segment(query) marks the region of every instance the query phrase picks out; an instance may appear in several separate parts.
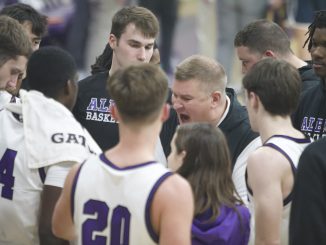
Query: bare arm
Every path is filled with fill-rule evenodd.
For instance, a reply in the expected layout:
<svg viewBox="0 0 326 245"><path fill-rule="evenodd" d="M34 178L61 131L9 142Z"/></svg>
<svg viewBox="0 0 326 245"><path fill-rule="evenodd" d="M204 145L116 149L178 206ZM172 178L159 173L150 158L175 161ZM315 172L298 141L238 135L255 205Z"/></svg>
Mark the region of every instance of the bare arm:
<svg viewBox="0 0 326 245"><path fill-rule="evenodd" d="M39 235L40 243L42 245L67 245L70 243L67 241L56 238L53 234L51 230L51 220L55 204L59 197L62 190L62 188L58 187L45 185L43 190L41 203L40 210L39 231Z"/></svg>
<svg viewBox="0 0 326 245"><path fill-rule="evenodd" d="M277 153L271 152L269 148L266 155L266 148L261 148L251 155L248 159L248 180L254 196L255 217L255 244L260 245L264 244L273 245L280 244L280 230L283 206L282 196L281 179L282 174L281 173L282 166L280 167L278 163L279 157Z"/></svg>
<svg viewBox="0 0 326 245"><path fill-rule="evenodd" d="M191 227L194 210L194 206L191 188L187 181L182 178L178 175L174 174L174 175L165 180L158 189L154 197L151 210L152 223L155 230L159 236L159 245L166 245L177 244L180 245L191 245Z"/></svg>
<svg viewBox="0 0 326 245"><path fill-rule="evenodd" d="M74 165L70 171L66 179L64 187L60 197L57 203L56 203L52 219L52 230L54 234L58 237L68 240L73 240L75 237L74 225L73 223L70 204L70 198L73 181L80 165Z"/></svg>

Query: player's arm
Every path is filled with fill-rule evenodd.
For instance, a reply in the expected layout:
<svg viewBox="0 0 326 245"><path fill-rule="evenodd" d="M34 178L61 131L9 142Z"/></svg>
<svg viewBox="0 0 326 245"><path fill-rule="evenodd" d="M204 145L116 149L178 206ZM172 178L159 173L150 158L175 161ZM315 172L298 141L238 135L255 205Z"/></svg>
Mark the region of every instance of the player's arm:
<svg viewBox="0 0 326 245"><path fill-rule="evenodd" d="M38 226L40 244L42 245L63 244L69 244L68 242L63 240L59 239L53 235L51 225L51 221L54 207L61 193L64 182L67 175L72 166L76 163L73 162L63 162L55 164L48 167L47 166L46 177L42 194L40 205L39 228Z"/></svg>
<svg viewBox="0 0 326 245"><path fill-rule="evenodd" d="M266 155L266 148L264 147L251 154L248 160L248 165L247 169L248 173L248 182L253 192L255 212L255 223L255 244L260 245L265 244L272 245L280 244L280 230L283 206L281 183L281 172L276 161L281 157L274 151L273 154L269 151L273 149L268 149Z"/></svg>
<svg viewBox="0 0 326 245"><path fill-rule="evenodd" d="M71 241L75 238L75 233L71 210L71 192L73 181L78 170L80 165L73 166L68 175L65 182L64 187L58 201L55 206L52 218L52 230L55 236L59 237L63 239Z"/></svg>
<svg viewBox="0 0 326 245"><path fill-rule="evenodd" d="M154 196L151 211L151 218L153 226L159 237L159 245L166 245L176 244L180 245L191 245L191 227L194 211L194 206L192 192L191 188L187 181L182 178L179 175L175 174L166 179L161 185Z"/></svg>

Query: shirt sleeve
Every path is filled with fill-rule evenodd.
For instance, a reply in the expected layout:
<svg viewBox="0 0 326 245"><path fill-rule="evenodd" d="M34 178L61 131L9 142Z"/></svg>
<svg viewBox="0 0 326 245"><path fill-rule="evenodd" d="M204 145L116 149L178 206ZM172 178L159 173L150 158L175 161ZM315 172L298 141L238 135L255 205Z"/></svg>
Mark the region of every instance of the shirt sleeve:
<svg viewBox="0 0 326 245"><path fill-rule="evenodd" d="M54 186L62 188L64 185L65 180L68 173L73 165L77 163L73 162L59 162L61 163L54 164L46 168L46 174L45 183L43 184L47 185Z"/></svg>

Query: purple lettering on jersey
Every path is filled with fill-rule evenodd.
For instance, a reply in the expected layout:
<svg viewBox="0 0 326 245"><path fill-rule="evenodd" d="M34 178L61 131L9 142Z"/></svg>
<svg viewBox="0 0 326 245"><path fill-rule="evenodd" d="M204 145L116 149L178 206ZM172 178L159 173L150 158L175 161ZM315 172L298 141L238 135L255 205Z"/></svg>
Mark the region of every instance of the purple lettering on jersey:
<svg viewBox="0 0 326 245"><path fill-rule="evenodd" d="M6 150L0 161L0 181L3 185L1 192L1 197L11 200L13 199L13 189L15 181L15 177L13 176L14 164L15 159L18 152L10 149L6 149Z"/></svg>
<svg viewBox="0 0 326 245"><path fill-rule="evenodd" d="M102 98L100 100L100 108L99 106L98 111L103 112L108 112L109 111L109 107L106 107L105 104L107 100L108 99Z"/></svg>
<svg viewBox="0 0 326 245"><path fill-rule="evenodd" d="M82 225L82 244L95 244L99 245L106 244L107 236L97 235L93 236L93 232L101 232L106 229L108 223L109 213L109 207L105 202L97 200L92 199L87 201L84 205L83 214L96 215L95 219L88 218ZM111 235L110 244L113 245L117 244L122 245L129 245L129 240L130 224L131 214L127 208L120 205L114 208L110 225Z"/></svg>
<svg viewBox="0 0 326 245"><path fill-rule="evenodd" d="M87 108L87 110L96 111L98 110L97 102L97 98L91 98L91 100Z"/></svg>
<svg viewBox="0 0 326 245"><path fill-rule="evenodd" d="M302 132L312 132L313 130L313 123L315 122L315 118L314 117L310 117L308 121L308 117L304 117L302 122L301 129Z"/></svg>
<svg viewBox="0 0 326 245"><path fill-rule="evenodd" d="M112 219L111 224L111 245L116 244L124 245L128 245L129 243L130 220L131 215L129 211L126 207L121 206L117 206L113 211Z"/></svg>
<svg viewBox="0 0 326 245"><path fill-rule="evenodd" d="M314 131L320 133L322 129L323 123L324 120L321 118L317 118L315 129Z"/></svg>
<svg viewBox="0 0 326 245"><path fill-rule="evenodd" d="M90 199L84 205L83 213L85 214L94 215L96 214L97 219L87 219L82 225L82 244L95 245L105 245L107 240L106 236L96 235L95 235L93 240L93 232L96 231L100 232L104 230L107 226L107 220L108 216L109 208L105 202Z"/></svg>

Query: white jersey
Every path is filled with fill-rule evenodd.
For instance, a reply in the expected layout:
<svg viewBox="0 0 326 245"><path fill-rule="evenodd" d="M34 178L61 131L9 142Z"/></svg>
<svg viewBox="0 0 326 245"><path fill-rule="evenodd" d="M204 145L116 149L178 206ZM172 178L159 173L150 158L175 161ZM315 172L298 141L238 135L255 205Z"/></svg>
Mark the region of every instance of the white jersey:
<svg viewBox="0 0 326 245"><path fill-rule="evenodd" d="M299 159L303 151L311 142L310 138L300 139L291 137L284 135L275 135L266 141L263 146L271 147L286 157L291 167L294 176L296 171ZM289 220L292 198L292 191L283 201L283 209L281 227L281 240L281 245L287 245L288 243L289 235L288 237ZM255 232L255 218L254 205L252 191L247 184L248 191L249 203L249 207L251 215L251 230L249 244L254 244Z"/></svg>
<svg viewBox="0 0 326 245"><path fill-rule="evenodd" d="M35 245L39 244L38 231L38 224L40 200L44 185L63 187L64 181L69 170L73 163L70 161L54 161L43 167L36 167L32 168L27 164L28 158L26 143L26 132L25 117L20 114L14 113L5 107L0 113L0 245ZM37 144L32 145L39 150L41 155L43 150L53 149L52 145L46 142L51 140L51 136L47 141L45 135L41 142L42 148ZM20 107L23 105L18 103L14 105ZM87 147L83 148L91 155ZM32 130L35 136L38 132ZM74 155L73 150L69 154Z"/></svg>
<svg viewBox="0 0 326 245"><path fill-rule="evenodd" d="M81 167L77 173L73 183L71 198L72 212L73 220L76 228L77 238L77 244L110 244L149 245L158 243L158 237L155 233L151 224L150 209L153 197L158 187L166 178L172 174L168 169L156 162L149 162L124 168L120 168L111 163L102 153L100 156L95 156L87 160Z"/></svg>

